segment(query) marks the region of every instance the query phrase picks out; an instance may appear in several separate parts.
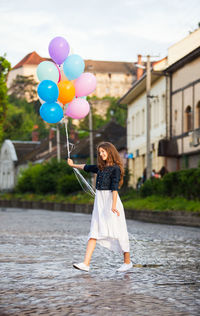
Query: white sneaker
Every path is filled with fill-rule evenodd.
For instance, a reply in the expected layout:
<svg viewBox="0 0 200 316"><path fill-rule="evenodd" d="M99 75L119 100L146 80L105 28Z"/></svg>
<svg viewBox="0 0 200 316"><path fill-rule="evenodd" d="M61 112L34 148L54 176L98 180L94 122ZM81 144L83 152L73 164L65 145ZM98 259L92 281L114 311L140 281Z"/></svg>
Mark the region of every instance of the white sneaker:
<svg viewBox="0 0 200 316"><path fill-rule="evenodd" d="M121 265L122 266L115 271L122 272L126 271L132 268L133 266L132 262L131 262L128 264L125 263Z"/></svg>
<svg viewBox="0 0 200 316"><path fill-rule="evenodd" d="M90 267L86 265L82 262L81 263L75 264L73 264L73 267L77 269L87 271L88 272Z"/></svg>

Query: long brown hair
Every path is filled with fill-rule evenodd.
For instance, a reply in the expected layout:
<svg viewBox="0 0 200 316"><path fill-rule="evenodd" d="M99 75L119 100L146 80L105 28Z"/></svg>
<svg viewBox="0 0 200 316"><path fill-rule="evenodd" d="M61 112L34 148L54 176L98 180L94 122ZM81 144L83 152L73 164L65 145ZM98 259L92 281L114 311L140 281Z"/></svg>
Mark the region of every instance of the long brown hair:
<svg viewBox="0 0 200 316"><path fill-rule="evenodd" d="M112 143L108 142L101 142L97 147L97 160L98 168L101 170L103 170L106 166L111 165L118 165L120 168L121 174L120 176L119 187L121 187L123 183L124 171L123 164L120 156L119 153L116 148ZM107 152L108 156L107 160L105 161L102 159L99 153L99 149L102 148Z"/></svg>

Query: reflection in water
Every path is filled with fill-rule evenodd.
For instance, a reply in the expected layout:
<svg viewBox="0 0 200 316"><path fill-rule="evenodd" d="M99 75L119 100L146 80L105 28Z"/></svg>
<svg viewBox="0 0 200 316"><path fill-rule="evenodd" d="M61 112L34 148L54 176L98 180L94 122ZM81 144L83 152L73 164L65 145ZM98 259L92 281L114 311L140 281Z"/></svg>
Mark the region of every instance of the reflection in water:
<svg viewBox="0 0 200 316"><path fill-rule="evenodd" d="M31 315L35 315L39 312L48 315L153 315L199 315L199 264L200 252L199 248L200 232L198 228L145 223L129 220L127 221L131 250L131 256L134 268L124 273L115 272L124 260L119 255L97 245L91 261L91 268L89 273L80 271L73 268L72 263L82 261L85 253L87 236L90 225L91 215L33 210L4 209L0 214L0 249L1 281L0 292L1 300L0 313L6 312L11 315L22 315L22 312Z"/></svg>

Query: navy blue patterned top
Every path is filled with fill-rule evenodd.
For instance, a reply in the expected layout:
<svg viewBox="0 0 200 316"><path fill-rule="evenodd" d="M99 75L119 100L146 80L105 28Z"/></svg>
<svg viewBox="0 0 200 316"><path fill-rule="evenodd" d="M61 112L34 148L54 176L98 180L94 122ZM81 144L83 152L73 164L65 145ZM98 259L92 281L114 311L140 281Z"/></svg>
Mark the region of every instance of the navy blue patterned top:
<svg viewBox="0 0 200 316"><path fill-rule="evenodd" d="M119 189L120 173L121 175L120 167L117 165L110 166L106 166L103 170L100 170L97 165L87 165L87 163L84 167L84 171L89 172L95 173L97 174L96 183L96 189L99 190L105 190L118 191Z"/></svg>

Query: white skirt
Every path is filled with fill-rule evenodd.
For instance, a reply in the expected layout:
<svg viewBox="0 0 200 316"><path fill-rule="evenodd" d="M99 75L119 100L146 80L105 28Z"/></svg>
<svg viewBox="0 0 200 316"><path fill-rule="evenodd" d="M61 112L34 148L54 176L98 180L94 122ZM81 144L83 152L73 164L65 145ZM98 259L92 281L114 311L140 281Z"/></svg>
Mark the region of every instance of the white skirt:
<svg viewBox="0 0 200 316"><path fill-rule="evenodd" d="M120 214L120 216L112 212L112 191L108 190L96 190L96 194L94 204L92 215L90 231L87 240L91 238L97 239L97 241L100 245L109 249L113 251L122 253L126 252L130 252L129 241L125 216L124 212L124 208L120 198L117 193L117 200L116 207Z"/></svg>

